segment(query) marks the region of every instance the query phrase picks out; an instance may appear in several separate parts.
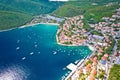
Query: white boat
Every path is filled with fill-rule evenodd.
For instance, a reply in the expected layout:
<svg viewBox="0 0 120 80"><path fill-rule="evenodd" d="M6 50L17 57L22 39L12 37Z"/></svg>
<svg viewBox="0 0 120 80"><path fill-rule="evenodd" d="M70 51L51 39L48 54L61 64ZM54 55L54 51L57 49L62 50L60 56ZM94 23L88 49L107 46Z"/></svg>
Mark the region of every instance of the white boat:
<svg viewBox="0 0 120 80"><path fill-rule="evenodd" d="M35 52L31 52L30 55L33 55L34 53Z"/></svg>
<svg viewBox="0 0 120 80"><path fill-rule="evenodd" d="M21 47L17 47L16 50L19 50L20 48Z"/></svg>
<svg viewBox="0 0 120 80"><path fill-rule="evenodd" d="M53 51L53 54L57 54L57 52L55 51Z"/></svg>
<svg viewBox="0 0 120 80"><path fill-rule="evenodd" d="M39 46L37 44L33 47L37 48Z"/></svg>
<svg viewBox="0 0 120 80"><path fill-rule="evenodd" d="M22 60L25 60L26 58L27 57L23 57Z"/></svg>
<svg viewBox="0 0 120 80"><path fill-rule="evenodd" d="M19 41L21 40L17 40L17 43L21 42Z"/></svg>
<svg viewBox="0 0 120 80"><path fill-rule="evenodd" d="M40 52L37 53L40 54Z"/></svg>
<svg viewBox="0 0 120 80"><path fill-rule="evenodd" d="M70 54L67 55L70 56Z"/></svg>

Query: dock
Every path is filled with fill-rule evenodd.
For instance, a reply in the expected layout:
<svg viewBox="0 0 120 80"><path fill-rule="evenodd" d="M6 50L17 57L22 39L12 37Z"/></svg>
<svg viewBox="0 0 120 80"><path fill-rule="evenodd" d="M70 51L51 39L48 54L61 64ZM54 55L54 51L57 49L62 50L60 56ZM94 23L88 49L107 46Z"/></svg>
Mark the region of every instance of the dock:
<svg viewBox="0 0 120 80"><path fill-rule="evenodd" d="M79 61L77 65L76 65L72 63L71 63L66 67L70 70L71 70L70 74L63 80L68 80L75 72L78 68L83 66L82 63L83 65L84 59L83 59Z"/></svg>
<svg viewBox="0 0 120 80"><path fill-rule="evenodd" d="M73 71L77 69L77 65L76 65L72 63L71 63L66 67L70 70Z"/></svg>

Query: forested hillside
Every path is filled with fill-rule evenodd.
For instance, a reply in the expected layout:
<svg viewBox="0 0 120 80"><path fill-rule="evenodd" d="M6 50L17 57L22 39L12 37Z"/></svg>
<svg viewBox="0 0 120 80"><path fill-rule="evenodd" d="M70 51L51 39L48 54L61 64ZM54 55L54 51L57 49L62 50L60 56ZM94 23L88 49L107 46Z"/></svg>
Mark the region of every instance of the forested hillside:
<svg viewBox="0 0 120 80"><path fill-rule="evenodd" d="M79 0L75 1L71 1L66 3L60 8L55 11L54 10L54 14L58 15L56 16L68 17L78 15L83 14L83 15L87 13L89 14L89 11L97 12L98 11L101 9L102 9L107 12L107 8L111 7L111 6L115 8L114 4L115 5L120 3L120 1L118 0ZM108 7L104 7L104 6L108 5L110 5ZM111 10L112 12L112 7ZM117 5L116 7L118 7Z"/></svg>
<svg viewBox="0 0 120 80"><path fill-rule="evenodd" d="M0 0L0 30L7 29L15 27L20 26L28 22L32 19L33 16L41 14L45 14L50 13L56 9L61 5L62 5L62 3L54 2L50 2L47 0Z"/></svg>

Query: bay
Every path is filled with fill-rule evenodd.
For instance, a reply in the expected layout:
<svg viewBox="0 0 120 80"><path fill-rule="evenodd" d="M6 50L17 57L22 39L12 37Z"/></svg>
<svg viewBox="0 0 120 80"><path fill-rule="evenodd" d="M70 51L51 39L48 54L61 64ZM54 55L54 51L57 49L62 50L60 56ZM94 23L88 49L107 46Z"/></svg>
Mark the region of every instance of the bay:
<svg viewBox="0 0 120 80"><path fill-rule="evenodd" d="M56 41L56 34L58 27L59 26L54 25L42 24L38 24L40 25L36 25L23 28L17 28L12 30L1 32L0 33L0 80L61 80L62 76L63 76L70 71L66 69L65 69L68 64L73 63L77 60L80 60L87 56L91 54L91 50L86 46L76 46L78 47L72 46L66 46L58 45Z"/></svg>

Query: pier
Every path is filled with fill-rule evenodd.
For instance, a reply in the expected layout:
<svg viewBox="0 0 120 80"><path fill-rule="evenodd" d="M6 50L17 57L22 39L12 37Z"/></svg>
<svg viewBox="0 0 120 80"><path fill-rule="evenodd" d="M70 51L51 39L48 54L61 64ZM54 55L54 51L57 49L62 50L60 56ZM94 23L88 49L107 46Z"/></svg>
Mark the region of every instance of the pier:
<svg viewBox="0 0 120 80"><path fill-rule="evenodd" d="M76 65L72 63L71 63L66 67L70 70L72 71L68 74L67 78L66 76L64 80L68 80L72 75L75 75L73 74L77 71L75 70L78 70L84 66L86 60L87 60L92 56L94 55L96 50L92 47L90 45L86 45L88 46L93 49L91 50L93 51L89 56L85 57L83 58L85 59L80 60L77 65Z"/></svg>
<svg viewBox="0 0 120 80"><path fill-rule="evenodd" d="M81 64L83 64L85 59L83 59L79 61L77 65L76 65L72 63L71 63L66 67L70 70L71 70L70 74L63 80L68 80L76 71L78 68L84 66Z"/></svg>

